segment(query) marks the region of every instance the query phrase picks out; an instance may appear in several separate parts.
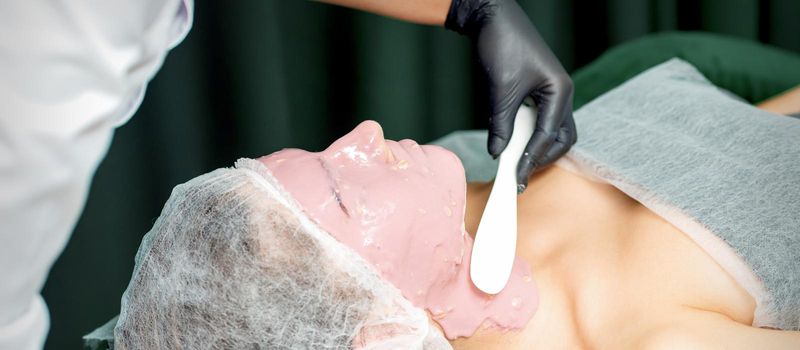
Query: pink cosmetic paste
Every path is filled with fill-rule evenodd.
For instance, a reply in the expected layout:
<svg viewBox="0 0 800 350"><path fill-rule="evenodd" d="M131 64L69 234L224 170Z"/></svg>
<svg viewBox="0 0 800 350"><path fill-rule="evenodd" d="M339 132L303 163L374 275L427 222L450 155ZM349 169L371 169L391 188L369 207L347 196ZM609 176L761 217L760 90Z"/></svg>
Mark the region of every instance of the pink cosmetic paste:
<svg viewBox="0 0 800 350"><path fill-rule="evenodd" d="M469 277L469 262L473 241L464 228L466 185L463 166L454 154L438 146L420 145L411 140L394 141L384 140L382 130L376 121L365 121L321 152L312 152L296 149L283 149L260 159L313 220L338 240L357 252L416 306L427 310L449 339L471 336L480 327L507 330L522 329L533 316L538 306L538 293L527 263L516 257L510 279L504 290L496 295L488 295L475 288Z"/></svg>

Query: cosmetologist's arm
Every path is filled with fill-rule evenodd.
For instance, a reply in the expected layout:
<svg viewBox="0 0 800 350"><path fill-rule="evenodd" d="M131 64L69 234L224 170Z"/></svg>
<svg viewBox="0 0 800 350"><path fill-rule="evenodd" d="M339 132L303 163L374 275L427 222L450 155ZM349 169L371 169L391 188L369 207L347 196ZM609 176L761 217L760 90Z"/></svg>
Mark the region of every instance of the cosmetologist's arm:
<svg viewBox="0 0 800 350"><path fill-rule="evenodd" d="M321 2L338 5L361 10L420 24L434 25L443 26L452 0L317 0Z"/></svg>

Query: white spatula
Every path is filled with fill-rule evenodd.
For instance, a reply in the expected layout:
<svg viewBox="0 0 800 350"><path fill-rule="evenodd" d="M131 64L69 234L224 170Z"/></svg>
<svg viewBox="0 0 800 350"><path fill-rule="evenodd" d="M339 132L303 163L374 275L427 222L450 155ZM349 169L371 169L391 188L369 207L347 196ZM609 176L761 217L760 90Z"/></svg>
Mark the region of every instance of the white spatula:
<svg viewBox="0 0 800 350"><path fill-rule="evenodd" d="M471 259L470 274L473 284L482 291L489 294L497 294L505 287L511 272L515 256L517 232L517 192L516 171L519 160L534 130L535 116L533 109L523 105L519 110L516 116L512 136L507 146L500 156L496 177L476 233Z"/></svg>

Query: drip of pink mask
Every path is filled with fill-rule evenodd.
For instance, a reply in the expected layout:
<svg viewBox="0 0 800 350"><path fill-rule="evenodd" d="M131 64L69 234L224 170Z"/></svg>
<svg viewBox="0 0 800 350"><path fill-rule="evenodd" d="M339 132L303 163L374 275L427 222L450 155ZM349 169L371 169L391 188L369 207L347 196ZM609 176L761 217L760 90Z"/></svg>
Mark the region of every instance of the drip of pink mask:
<svg viewBox="0 0 800 350"><path fill-rule="evenodd" d="M469 261L473 241L463 228L466 186L463 167L455 154L436 146L421 146L410 140L397 142L384 140L380 125L368 120L321 152L287 149L259 158L313 220L338 240L357 252L417 307L425 308L450 339L472 335L480 326L504 330L523 328L538 308L538 294L527 263L516 258L509 283L502 292L493 296L487 295L473 286L469 278Z"/></svg>

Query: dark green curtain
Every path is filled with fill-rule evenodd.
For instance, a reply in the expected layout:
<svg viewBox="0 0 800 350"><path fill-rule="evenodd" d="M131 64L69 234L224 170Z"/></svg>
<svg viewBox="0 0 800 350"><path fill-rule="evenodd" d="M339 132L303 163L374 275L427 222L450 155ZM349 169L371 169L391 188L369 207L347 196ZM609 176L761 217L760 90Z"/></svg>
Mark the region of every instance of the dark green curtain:
<svg viewBox="0 0 800 350"><path fill-rule="evenodd" d="M487 112L483 83L467 40L440 28L424 27L308 1L292 0L242 0L238 1L197 1L194 28L185 41L170 53L163 67L149 86L142 108L128 124L118 129L110 151L96 173L84 213L64 253L55 264L43 293L52 314L47 349L81 348L81 337L119 312L119 299L128 282L139 241L158 215L173 186L218 167L231 166L238 157L258 157L288 146L319 150L366 118L381 122L389 139L413 138L424 143L458 129L485 128ZM800 53L800 0L658 0L622 1L520 0L542 34L569 72L595 59L610 46L654 32L673 30L704 30L768 43Z"/></svg>

